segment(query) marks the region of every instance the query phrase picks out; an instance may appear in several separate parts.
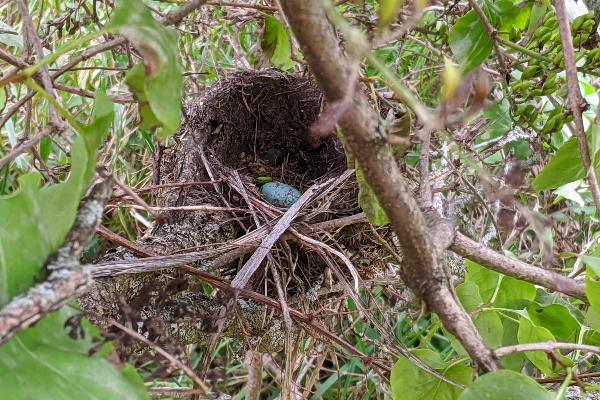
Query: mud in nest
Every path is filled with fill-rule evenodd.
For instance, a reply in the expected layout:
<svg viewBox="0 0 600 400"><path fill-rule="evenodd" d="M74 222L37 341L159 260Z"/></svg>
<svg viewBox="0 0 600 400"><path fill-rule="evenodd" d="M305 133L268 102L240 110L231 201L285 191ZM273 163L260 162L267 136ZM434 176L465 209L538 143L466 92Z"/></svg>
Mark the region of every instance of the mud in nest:
<svg viewBox="0 0 600 400"><path fill-rule="evenodd" d="M258 72L240 71L231 74L211 88L201 99L190 102L186 108L186 129L193 131L193 135L227 167L235 169L248 176L269 176L274 179L297 185L302 189L311 181L334 171L340 171L346 167L346 159L343 148L336 137L332 136L316 149L311 148L305 140L308 129L318 117L322 102L322 93L313 80L272 70Z"/></svg>

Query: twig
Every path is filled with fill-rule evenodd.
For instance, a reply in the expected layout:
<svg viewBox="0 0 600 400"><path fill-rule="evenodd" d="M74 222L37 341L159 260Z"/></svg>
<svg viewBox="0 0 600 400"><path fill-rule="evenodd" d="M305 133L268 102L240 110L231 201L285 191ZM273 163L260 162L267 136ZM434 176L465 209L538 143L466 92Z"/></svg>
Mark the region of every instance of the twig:
<svg viewBox="0 0 600 400"><path fill-rule="evenodd" d="M600 346L595 346L575 343L563 342L547 342L543 343L530 343L507 346L498 348L494 350L495 355L500 358L513 353L532 351L537 351L552 352L558 349L573 351L574 350L579 350L587 352L591 352L600 355Z"/></svg>
<svg viewBox="0 0 600 400"><path fill-rule="evenodd" d="M35 135L19 145L10 150L11 151L0 159L0 169L2 169L5 165L13 160L21 154L25 153L31 148L37 145L43 138L48 137L53 130L54 129L50 127L46 127L40 131Z"/></svg>
<svg viewBox="0 0 600 400"><path fill-rule="evenodd" d="M320 191L329 186L335 180L332 178L322 183L313 185L307 190L302 195L284 214L275 225L271 231L262 241L259 247L248 260L236 275L232 282L232 287L237 288L243 288L257 269L265 257L282 234L287 230L304 206L314 199L314 196L318 195Z"/></svg>
<svg viewBox="0 0 600 400"><path fill-rule="evenodd" d="M208 0L193 0L181 7L175 10L170 12L160 19L160 22L166 25L175 25L181 22L187 15L196 10L205 4Z"/></svg>
<svg viewBox="0 0 600 400"><path fill-rule="evenodd" d="M137 332L123 325L116 321L112 320L111 319L110 324L118 328L128 335L142 342L153 349L176 367L182 370L198 387L202 393L200 394L208 394L209 389L203 381L196 375L192 369L170 354L155 343L149 340Z"/></svg>
<svg viewBox="0 0 600 400"><path fill-rule="evenodd" d="M31 289L26 293L15 298L0 311L0 344L4 343L22 330L30 326L52 311L56 310L70 300L84 293L88 288L91 282L91 272L89 266L82 267L79 261L81 254L86 248L102 218L105 202L110 196L112 181L109 176L105 175L103 180L94 187L89 197L81 207L71 230L61 248L48 258L44 269L49 273L47 280Z"/></svg>
<svg viewBox="0 0 600 400"><path fill-rule="evenodd" d="M553 0L556 11L563 50L567 82L569 105L572 111L575 127L575 133L579 144L579 148L586 173L587 181L590 186L597 212L600 213L600 186L597 179L594 167L591 162L590 153L586 138L582 115L582 111L585 107L586 103L580 92L575 55L571 33L571 25L565 8L565 4L564 0Z"/></svg>

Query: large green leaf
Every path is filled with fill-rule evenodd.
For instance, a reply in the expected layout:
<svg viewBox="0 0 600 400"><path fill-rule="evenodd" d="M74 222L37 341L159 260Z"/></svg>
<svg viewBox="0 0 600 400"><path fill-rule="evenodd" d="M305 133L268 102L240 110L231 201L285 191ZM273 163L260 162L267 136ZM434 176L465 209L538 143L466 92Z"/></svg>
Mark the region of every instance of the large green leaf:
<svg viewBox="0 0 600 400"><path fill-rule="evenodd" d="M408 359L401 356L392 369L390 381L392 390L392 399L397 400L452 400L456 399L463 389L459 388L439 379L416 366ZM419 358L426 364L451 380L467 385L471 383L473 371L472 368L461 362L452 364L448 364L442 360L438 353L427 349L413 350L413 354Z"/></svg>
<svg viewBox="0 0 600 400"><path fill-rule="evenodd" d="M261 47L263 51L268 57L274 66L283 70L287 70L293 67L296 63L291 58L291 45L289 41L288 36L283 23L273 16L268 16L265 21L265 26L261 41Z"/></svg>
<svg viewBox="0 0 600 400"><path fill-rule="evenodd" d="M133 0L120 0L119 4L112 16L107 29L121 33L133 44L143 57L144 65L138 64L128 73L127 82L139 101L140 113L144 126L153 128L162 125L161 136L169 136L179 127L181 116L181 100L183 85L183 80L180 68L176 33L166 28L154 19L142 1Z"/></svg>
<svg viewBox="0 0 600 400"><path fill-rule="evenodd" d="M108 360L99 354L92 356L88 354L93 345L89 330L85 340L74 340L69 337L64 327L65 320L74 314L67 306L59 311L53 313L39 322L33 327L25 330L0 348L0 400L40 399L51 400L75 399L79 400L142 399L148 398L143 382L130 365L120 370L111 365Z"/></svg>
<svg viewBox="0 0 600 400"><path fill-rule="evenodd" d="M553 396L532 379L522 374L506 370L502 370L495 372L486 374L478 379L460 395L459 400L554 400Z"/></svg>
<svg viewBox="0 0 600 400"><path fill-rule="evenodd" d="M585 173L579 149L578 141L576 137L572 137L558 149L553 157L532 182L532 186L534 190L539 191L556 188L571 182L585 178ZM598 134L598 129L596 124L592 123L587 133L588 139L588 144L594 140L590 140ZM600 172L600 156L596 156L594 162L594 167L598 175ZM590 146L591 149L595 149L595 146ZM596 148L595 154L599 154Z"/></svg>
<svg viewBox="0 0 600 400"><path fill-rule="evenodd" d="M87 187L94 170L97 149L102 137L106 132L107 124L112 118L112 105L101 92L97 97L93 123L84 127L83 136L77 138L72 147L71 170L69 177L65 182L40 189L40 175L33 173L24 175L19 179L20 189L9 196L0 198L0 306L4 306L15 296L25 291L33 285L35 277L50 254L57 250L62 243L74 220L79 201Z"/></svg>
<svg viewBox="0 0 600 400"><path fill-rule="evenodd" d="M449 42L452 52L461 64L463 74L468 74L479 66L488 58L492 51L493 44L491 39L486 33L482 22L474 11L470 11L466 14L457 20L455 24L451 29L449 33Z"/></svg>

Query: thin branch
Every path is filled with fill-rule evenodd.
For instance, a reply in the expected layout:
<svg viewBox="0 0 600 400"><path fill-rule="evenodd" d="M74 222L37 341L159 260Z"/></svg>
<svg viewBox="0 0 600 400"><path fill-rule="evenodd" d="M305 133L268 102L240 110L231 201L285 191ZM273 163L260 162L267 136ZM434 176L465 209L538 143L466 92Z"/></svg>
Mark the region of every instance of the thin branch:
<svg viewBox="0 0 600 400"><path fill-rule="evenodd" d="M495 355L499 358L515 353L521 352L536 351L553 352L558 349L572 351L579 350L594 353L600 355L600 346L595 346L575 343L563 342L545 342L541 343L530 343L507 346L498 348L494 350Z"/></svg>
<svg viewBox="0 0 600 400"><path fill-rule="evenodd" d="M210 390L203 381L195 374L193 370L175 357L163 349L155 343L149 340L137 332L123 325L116 321L112 320L111 319L110 324L118 328L128 335L146 344L176 367L180 369L195 383L202 393L200 394L207 394Z"/></svg>
<svg viewBox="0 0 600 400"><path fill-rule="evenodd" d="M585 107L586 103L581 94L580 90L572 36L570 21L566 11L564 0L553 0L556 11L563 50L567 80L568 96L569 105L572 111L575 127L575 133L579 144L579 148L586 173L587 181L590 186L597 212L600 213L600 186L597 179L594 167L591 161L590 152L586 138L583 120L582 111Z"/></svg>
<svg viewBox="0 0 600 400"><path fill-rule="evenodd" d="M37 145L43 138L48 137L53 130L51 127L47 127L38 132L37 134L30 138L26 141L10 150L7 154L0 159L0 169L2 169L5 165L13 160L20 155L26 152L31 148Z"/></svg>
<svg viewBox="0 0 600 400"><path fill-rule="evenodd" d="M193 0L181 7L175 10L170 12L160 19L160 22L166 25L175 25L181 22L187 15L196 10L205 4L208 0Z"/></svg>

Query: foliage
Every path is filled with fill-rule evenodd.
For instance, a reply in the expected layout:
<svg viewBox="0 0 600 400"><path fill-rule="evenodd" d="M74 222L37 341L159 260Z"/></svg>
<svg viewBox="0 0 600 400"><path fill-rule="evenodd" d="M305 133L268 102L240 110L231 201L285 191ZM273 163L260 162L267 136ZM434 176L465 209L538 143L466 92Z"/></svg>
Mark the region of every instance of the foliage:
<svg viewBox="0 0 600 400"><path fill-rule="evenodd" d="M568 106L564 59L556 12L549 1L486 0L478 2L496 36L488 35L486 24L465 0L428 8L418 1L370 0L339 3L335 10L352 26L369 37L394 37L373 47L371 55L383 61L384 70L372 62L361 68L362 79L378 111L405 107L389 89L399 82L447 124L432 139L431 173L441 182L436 188L449 215L467 192L472 199L460 210L468 222L458 225L462 231L509 256L584 278L589 305L466 261L466 273L455 292L489 348L553 341L600 345L600 254L598 221ZM0 79L12 78L0 88L0 159L51 123L53 109L66 120L63 131L46 136L0 169L0 307L41 281L45 260L62 244L98 164L106 165L130 187L141 188L150 181L149 167L157 149L172 143L170 136L180 127L182 97L197 95L229 71L241 67L274 67L290 72L303 71L302 56L283 17L264 2L249 8L207 5L171 28L158 21L184 3L133 0L64 2L36 0L28 4L46 53L36 61L23 38L24 27L16 6L9 2L0 6L0 50L28 64L15 75L12 67L0 66ZM390 395L395 399L554 399L556 387L538 385L536 379L570 380L573 365L584 368L581 352L515 352L499 359L503 370L477 377L461 343L442 327L436 316L399 308L399 288L377 282L360 294L374 320L387 322L385 332L374 328L351 298L321 304L326 325L366 355L393 364L389 385L364 360L349 355L337 346L322 347L318 339L303 339L298 350L309 373L300 383L311 382L312 398L383 398ZM54 313L0 347L0 398L74 398L148 398L143 384L156 385L160 369L156 363L118 368L109 361L110 346L86 320L77 341L68 336L65 324L75 313L73 304ZM587 139L596 173L600 175L600 142L596 111L599 96L593 82L600 74L595 15L589 12L572 20L572 33L579 69L580 87L589 106L584 114ZM244 386L236 345L225 340L213 353L228 380L215 379L215 387L229 393L241 392ZM129 239L138 238L153 215L119 209L107 215L106 226ZM359 202L373 226L384 226L390 222L358 167ZM412 145L394 152L407 179L417 183L421 121L413 124ZM59 92L56 100L32 78L47 65ZM400 346L408 346L415 357L456 384L447 383L415 365L414 360L398 355ZM87 57L87 50L118 37L126 37L128 44ZM191 382L181 373L169 376L169 385L186 386ZM88 249L92 258L108 246L97 238ZM188 348L192 367L200 364L199 345ZM380 123L382 138L394 133L384 114ZM80 57L76 67L57 75L62 67ZM30 91L35 94L23 107L15 105ZM340 28L340 40L347 46L353 44ZM272 399L279 393L279 387L267 386ZM326 351L319 367L315 368L318 353ZM501 218L501 210L511 209L511 218ZM392 35L404 26L409 27L406 35Z"/></svg>

